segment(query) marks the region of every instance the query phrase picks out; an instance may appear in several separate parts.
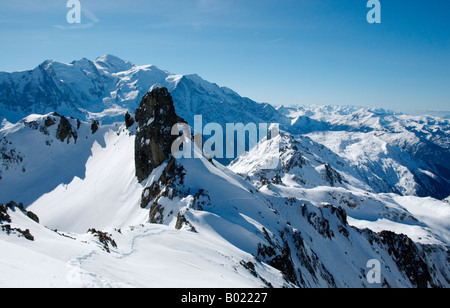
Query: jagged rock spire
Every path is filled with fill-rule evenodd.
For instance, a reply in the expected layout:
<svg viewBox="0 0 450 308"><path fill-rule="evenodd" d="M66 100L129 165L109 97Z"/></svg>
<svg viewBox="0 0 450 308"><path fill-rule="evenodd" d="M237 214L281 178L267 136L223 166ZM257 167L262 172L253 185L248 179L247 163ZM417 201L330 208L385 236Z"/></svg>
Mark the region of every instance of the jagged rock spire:
<svg viewBox="0 0 450 308"><path fill-rule="evenodd" d="M186 123L183 119L177 116L172 98L166 87L155 87L143 97L139 107L136 111L136 120L139 124L137 129L135 145L135 153L136 175L140 183L149 177L152 171L159 166L170 157L172 143L176 140L177 136L171 136L171 130L174 124L181 123Z"/></svg>

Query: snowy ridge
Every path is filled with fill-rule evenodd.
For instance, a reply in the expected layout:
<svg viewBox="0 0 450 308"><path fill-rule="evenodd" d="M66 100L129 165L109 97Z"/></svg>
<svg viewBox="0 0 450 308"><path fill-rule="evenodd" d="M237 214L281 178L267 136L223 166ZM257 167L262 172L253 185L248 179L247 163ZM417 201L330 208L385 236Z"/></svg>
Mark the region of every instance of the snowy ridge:
<svg viewBox="0 0 450 308"><path fill-rule="evenodd" d="M155 286L204 287L207 281L208 286L283 287L361 287L385 286L400 287L427 286L445 286L450 270L445 260L448 255L448 246L437 239L448 239L448 218L443 217L441 223L445 237L438 238L432 231L434 238L421 244L407 244L404 238L386 232L378 234L371 231L355 229L347 224L361 211L361 217L381 216L409 224L415 221L406 211L391 204L390 217L382 214L387 202L374 208L337 203L329 193L333 188L326 188L323 193L332 202L321 204L313 189L299 197L297 191L289 192L289 198L283 196L282 188L272 184L273 190L265 187L258 189L217 162L201 159L169 160L156 169L143 184L137 183L129 157L132 153L133 135L121 126L116 132L106 133L104 148L94 145L93 154L86 164L86 177L61 186L38 200L29 209L38 215L40 224L31 221L20 213L9 210L14 228L28 229L35 239L32 243L21 237L0 233L1 246L10 248L2 256L2 270L14 283L25 277L30 285L125 287ZM389 270L383 270L383 280L381 285L369 285L364 277L366 262L371 259L379 259ZM391 245L409 246L416 259L408 260L416 266L411 273L403 267L406 256L389 254ZM41 267L28 263L30 268L15 267L16 254L45 256ZM110 254L104 248L104 243L87 230L93 228L106 232L118 247L109 246ZM35 279L43 265L54 276L44 275L41 280ZM113 201L121 196L123 183L128 183L125 199ZM343 188L334 188L336 200L339 192L348 197ZM143 208L141 196L150 196ZM345 209L354 211L352 218L348 218ZM114 167L105 170L103 164L113 163ZM434 231L439 229L434 225L429 222L428 228ZM443 202L441 211L449 211ZM423 268L423 273L413 272ZM58 250L50 249L56 245Z"/></svg>
<svg viewBox="0 0 450 308"><path fill-rule="evenodd" d="M394 192L405 195L427 196L430 194L437 197L445 196L448 189L448 180L442 177L436 167L426 163L397 147L391 145L386 139L390 137L392 141L397 137L392 134L373 132L364 133L354 132L317 132L308 134L308 136L317 142L326 146L334 152L342 157L346 157L364 180L367 183L377 192Z"/></svg>
<svg viewBox="0 0 450 308"><path fill-rule="evenodd" d="M448 245L450 238L449 225L446 221L450 216L449 208L442 202L430 198L426 199L409 196L401 196L394 194L380 194L377 188L378 184L376 179L366 180L361 176L362 172L360 168L355 167L343 157L338 156L332 151L304 136L294 136L283 132L274 140L264 140L251 150L232 162L228 168L240 175L269 196L280 196L286 198L295 198L315 205L319 207L325 204L331 204L335 206L344 208L351 220L351 224L362 228L366 227L376 232L386 230L403 233L418 242L433 244L439 243ZM264 170L264 160L271 160L270 156L280 157L279 167L271 170ZM427 210L435 222L426 223ZM415 207L415 204L423 202L422 206Z"/></svg>
<svg viewBox="0 0 450 308"><path fill-rule="evenodd" d="M277 110L291 119L292 126L288 131L298 134L306 134L315 141L324 145L340 156L345 157L362 172L361 176L368 182L375 182L378 187L375 191L382 192L394 191L406 195L431 196L441 199L445 198L449 193L450 169L450 153L449 148L450 128L448 119L428 116L411 116L382 109L345 106L313 106L291 107L280 106Z"/></svg>
<svg viewBox="0 0 450 308"><path fill-rule="evenodd" d="M0 268L0 286L135 287L450 287L450 226L449 179L445 159L448 152L448 120L430 117L412 117L384 110L353 107L273 107L243 98L231 90L206 81L196 75L173 75L154 66L137 66L113 56L104 56L93 62L85 59L68 64L46 61L33 71L0 75L0 111L4 118L0 130ZM263 140L228 166L202 156L196 145L192 145L195 159L175 158L170 154L170 126L182 117L190 123L195 114L202 114L204 122L280 123L283 131L277 137ZM368 260L378 260L382 265L380 283L371 284L366 278ZM265 170L276 159L281 162L275 169Z"/></svg>
<svg viewBox="0 0 450 308"><path fill-rule="evenodd" d="M122 287L209 287L213 285L219 287L262 287L262 282L253 276L240 262L252 257L222 240L188 232L182 232L160 225L138 225L116 230L107 230L110 237L114 239L117 248L110 247L111 253L107 253L95 235L87 233L77 234L51 230L34 222L17 210L8 210L12 221L12 227L26 229L35 237L34 241L0 232L0 244L2 248L0 287L68 287L72 288L87 287L117 288ZM259 264L255 268L278 288L284 285L283 280L280 273L267 265Z"/></svg>
<svg viewBox="0 0 450 308"><path fill-rule="evenodd" d="M105 55L93 61L82 59L69 64L48 60L31 71L12 73L0 73L0 117L14 123L31 114L44 114L52 112L90 122L97 120L104 124L121 123L126 113L134 114L142 97L155 85L166 87L173 97L177 114L193 126L194 115L202 115L204 124L213 122L223 125L227 123L279 123L282 129L295 135L305 134L349 160L352 165L375 175L360 174L364 181L375 182L377 192L395 192L407 195L430 196L441 199L450 195L450 127L448 119L431 116L413 116L382 109L347 106L301 106L297 107L283 106L276 108L268 104L262 104L240 96L232 90L207 81L196 75L180 75L172 74L153 65L137 65L110 55ZM376 148L378 155L373 162L367 146L380 145L388 150L382 151ZM344 144L336 145L336 136L346 139ZM358 140L367 140L366 144Z"/></svg>
<svg viewBox="0 0 450 308"><path fill-rule="evenodd" d="M238 120L246 123L279 120L274 108L266 104L258 104L246 98L241 97L230 89L206 81L197 75L176 75L160 69L153 65L147 65L139 66L111 55L105 55L93 61L84 59L67 64L49 60L44 62L34 70L18 73L0 73L0 115L12 122L16 122L30 113L38 113L43 114L53 111L84 120L96 119L106 123L111 123L122 120L123 116L128 110L132 114L138 106L141 99L153 85L158 84L168 89L173 96L177 113L191 123L195 114L205 114L205 120L210 122L214 121L223 124ZM206 115L215 115L212 118Z"/></svg>
<svg viewBox="0 0 450 308"><path fill-rule="evenodd" d="M94 122L90 123L64 117L57 114L51 113L46 115L31 115L14 124L4 121L0 130L1 153L0 162L0 183L1 187L0 194L0 202L8 202L12 200L19 200L27 206L46 193L50 192L59 185L70 183L74 177L85 178L85 163L91 155L91 150L94 144L104 145L104 134L113 126L103 126L93 129Z"/></svg>
<svg viewBox="0 0 450 308"><path fill-rule="evenodd" d="M276 139L264 140L248 152L242 155L230 164L229 169L239 174L245 176L257 186L261 186L272 182L290 186L311 188L319 186L344 187L371 191L371 187L359 177L357 170L352 167L344 157L340 157L330 150L322 145L305 136L295 136L282 131ZM278 167L274 169L265 170L264 165L260 163L265 160L271 161L274 159L280 159Z"/></svg>

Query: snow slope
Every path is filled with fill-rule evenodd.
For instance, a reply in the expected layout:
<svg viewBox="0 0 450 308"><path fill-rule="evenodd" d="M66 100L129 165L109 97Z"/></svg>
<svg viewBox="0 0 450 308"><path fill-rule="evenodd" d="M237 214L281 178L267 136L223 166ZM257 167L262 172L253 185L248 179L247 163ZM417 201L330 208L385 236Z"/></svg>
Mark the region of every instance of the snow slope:
<svg viewBox="0 0 450 308"><path fill-rule="evenodd" d="M333 186L371 191L371 187L359 177L357 169L353 168L344 156L339 156L327 148L320 144L305 136L295 136L285 132L281 132L275 139L266 139L261 142L254 148L239 157L229 165L230 170L247 177L256 185L261 186L268 182L283 183L289 186L302 187ZM267 169L262 161L275 161L279 160L277 168Z"/></svg>
<svg viewBox="0 0 450 308"><path fill-rule="evenodd" d="M44 194L50 192L59 185L70 183L74 177L84 178L86 170L85 165L87 160L91 155L91 149L95 143L100 146L105 144L104 135L112 126L101 126L94 134L90 123L65 118L71 129L71 134L62 141L56 136L61 122L61 116L51 113L46 115L31 115L14 124L3 121L0 131L1 156L0 161L0 202L8 202L15 199L28 205Z"/></svg>
<svg viewBox="0 0 450 308"><path fill-rule="evenodd" d="M444 199L450 193L448 184L450 180L450 155L449 146L450 128L448 119L430 116L411 116L382 109L347 106L313 106L290 107L282 106L276 109L291 120L291 127L287 130L295 134L306 134L314 140L328 147L339 155L347 158L364 173L368 171L375 174L375 178L369 174L362 174L363 177L371 177L378 187L377 191L389 192L394 191L404 194L412 194L420 196L432 196L439 199Z"/></svg>
<svg viewBox="0 0 450 308"><path fill-rule="evenodd" d="M448 181L440 176L438 170L434 167L413 156L407 152L391 145L384 139L389 138L396 138L391 134L372 132L365 133L355 132L318 132L307 134L311 139L330 148L333 152L348 159L366 183L369 183L376 192L388 192L390 191L405 195L427 196L431 195L442 198L448 189Z"/></svg>
<svg viewBox="0 0 450 308"><path fill-rule="evenodd" d="M343 187L293 188L270 184L259 189L216 161L210 161L205 158L169 160L154 170L146 181L137 184L132 156L134 135L123 127L117 127L115 131L105 131L105 146L93 145L92 154L86 164L86 176L60 186L43 196L27 208L39 216L40 224L31 221L19 211L10 211L14 228L29 229L35 240L31 242L14 234L0 233L2 247L9 247L7 253L1 255L3 271L12 280L0 282L9 286L20 283L24 278L30 286L164 287L262 287L266 286L339 287L378 287L447 286L446 277L450 276L450 269L445 261L448 256L448 218L437 219L418 203L409 208L411 215L393 198L348 191ZM430 240L409 244L402 236L389 233L378 233L349 226L344 208L349 211L348 221L356 224L364 219L372 221L381 216L400 224L411 225L416 224L431 236ZM384 265L382 284L370 285L365 278L367 260L377 259ZM87 231L91 228L107 232L117 245L108 252L95 236ZM413 270L402 267L408 255L396 255L391 253L393 245L411 250L415 260L410 260ZM24 253L37 257L25 267L15 265ZM350 196L368 199L359 206L351 204ZM448 206L438 202L441 214L448 215ZM40 279L42 263L48 274ZM342 203L338 192L349 199ZM329 203L322 203L320 198L328 198ZM425 222L415 221L416 215Z"/></svg>
<svg viewBox="0 0 450 308"><path fill-rule="evenodd" d="M365 149L364 156L352 148L339 156L333 153L340 153L339 149L330 145L334 152L304 136L296 136L283 132L274 140L263 140L256 147L232 162L228 168L240 175L269 196L280 196L286 198L296 198L319 207L325 204L330 204L345 209L352 225L362 228L368 228L376 232L386 230L406 234L415 241L429 244L442 243L448 246L450 237L449 228L450 208L446 203L430 198L421 198L413 197L414 192L405 192L411 196L401 196L397 194L379 194L384 190L379 188L382 177L377 177L376 170L363 170L367 164L354 165L354 161L345 159L353 155L357 158L375 162L380 150L386 149L386 145L369 146L365 145L360 147ZM281 161L276 169L264 170L264 161L269 161L277 157ZM352 144L342 137L340 132L336 132L334 138L329 138L337 144ZM410 181L404 176L405 185L415 182ZM379 163L388 167L392 161ZM395 155L381 156L387 160ZM370 142L361 138L361 142ZM315 135L319 142L323 142Z"/></svg>
<svg viewBox="0 0 450 308"><path fill-rule="evenodd" d="M174 287L191 287L198 288L214 286L221 287L262 287L262 282L256 278L241 265L242 260L252 259L251 257L222 240L204 235L172 229L164 226L146 224L127 227L119 231L109 230L111 236L117 244L117 248L111 248L111 253L106 252L96 237L88 233L79 234L56 232L34 222L17 210L8 210L13 222L12 226L29 229L35 240L29 241L14 234L8 236L4 232L0 232L0 245L2 249L0 268L1 274L0 287L33 287L55 288L104 287L108 288L137 287L151 287L155 288ZM283 286L284 282L279 272L265 265L257 265L258 271L278 287Z"/></svg>
<svg viewBox="0 0 450 308"><path fill-rule="evenodd" d="M130 225L137 225L145 220L145 214L138 210L142 187L137 181L134 170L134 137L130 136L129 132L120 127L116 131L110 130L104 134L104 147L95 142L92 146L92 155L85 161L86 174L82 177L75 176L68 184L61 184L50 192L43 195L28 208L40 214L46 226L50 226L54 229L83 233L90 228L102 229L113 226L117 228Z"/></svg>

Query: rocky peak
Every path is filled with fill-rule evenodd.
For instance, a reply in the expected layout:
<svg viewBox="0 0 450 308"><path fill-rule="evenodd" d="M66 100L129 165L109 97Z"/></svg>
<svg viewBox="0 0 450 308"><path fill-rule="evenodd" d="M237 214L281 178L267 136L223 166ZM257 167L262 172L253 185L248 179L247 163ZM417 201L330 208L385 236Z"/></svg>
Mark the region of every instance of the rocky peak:
<svg viewBox="0 0 450 308"><path fill-rule="evenodd" d="M135 117L138 127L136 133L135 152L136 175L140 182L145 181L155 168L159 166L170 157L172 144L176 140L177 136L171 136L171 128L178 123L185 123L185 121L177 116L171 96L166 87L155 87L144 96L136 113Z"/></svg>

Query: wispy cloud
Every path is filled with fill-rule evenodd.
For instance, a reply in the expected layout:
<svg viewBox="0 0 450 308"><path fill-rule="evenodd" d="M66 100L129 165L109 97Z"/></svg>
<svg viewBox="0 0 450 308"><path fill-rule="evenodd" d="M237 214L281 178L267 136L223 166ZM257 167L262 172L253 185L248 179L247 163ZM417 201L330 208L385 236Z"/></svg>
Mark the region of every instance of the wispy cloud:
<svg viewBox="0 0 450 308"><path fill-rule="evenodd" d="M285 39L281 38L276 39L272 40L271 40L266 43L268 44L272 44L283 41Z"/></svg>

